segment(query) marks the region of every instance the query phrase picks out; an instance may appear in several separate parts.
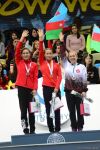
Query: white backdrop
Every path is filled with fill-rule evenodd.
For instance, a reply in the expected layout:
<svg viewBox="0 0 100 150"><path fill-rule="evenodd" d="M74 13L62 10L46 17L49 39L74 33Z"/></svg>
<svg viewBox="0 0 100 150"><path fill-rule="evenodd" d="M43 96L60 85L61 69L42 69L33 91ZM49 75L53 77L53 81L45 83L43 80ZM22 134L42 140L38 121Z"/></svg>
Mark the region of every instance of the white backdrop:
<svg viewBox="0 0 100 150"><path fill-rule="evenodd" d="M11 139L11 135L18 135L23 134L22 129L20 123L20 115L18 99L17 94L17 90L16 89L12 90L4 91L6 90L0 90L0 142L10 141ZM85 117L85 121L84 130L100 130L100 85L89 85L88 88L87 96L93 99L94 101L94 102L90 104L91 112L91 116ZM46 126L42 125L37 122L36 125L36 133L44 133L48 132L48 128ZM69 122L68 117L67 115L66 122L62 124L61 128L63 128L60 130L65 132L71 131L70 126L70 120ZM62 108L62 113L66 107L66 113L67 111L66 105L65 108Z"/></svg>

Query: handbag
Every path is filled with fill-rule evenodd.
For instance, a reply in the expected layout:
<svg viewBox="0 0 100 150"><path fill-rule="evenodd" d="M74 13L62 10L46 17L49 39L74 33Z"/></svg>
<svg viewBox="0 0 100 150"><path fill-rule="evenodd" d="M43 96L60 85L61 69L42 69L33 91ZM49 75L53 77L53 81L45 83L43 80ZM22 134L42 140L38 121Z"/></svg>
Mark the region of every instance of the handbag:
<svg viewBox="0 0 100 150"><path fill-rule="evenodd" d="M61 101L59 97L52 97L52 100L50 102L51 105L50 110L50 118L54 118L54 112L62 107L63 107L63 103Z"/></svg>
<svg viewBox="0 0 100 150"><path fill-rule="evenodd" d="M81 103L80 106L80 114L86 116L90 116L90 105L87 103Z"/></svg>
<svg viewBox="0 0 100 150"><path fill-rule="evenodd" d="M61 108L62 106L63 108L63 104L59 97L57 97L55 98L54 107L54 111L55 111Z"/></svg>
<svg viewBox="0 0 100 150"><path fill-rule="evenodd" d="M40 112L41 108L41 106L38 98L37 97L36 95L35 97L34 97L32 102L29 102L29 112L32 113L36 113Z"/></svg>

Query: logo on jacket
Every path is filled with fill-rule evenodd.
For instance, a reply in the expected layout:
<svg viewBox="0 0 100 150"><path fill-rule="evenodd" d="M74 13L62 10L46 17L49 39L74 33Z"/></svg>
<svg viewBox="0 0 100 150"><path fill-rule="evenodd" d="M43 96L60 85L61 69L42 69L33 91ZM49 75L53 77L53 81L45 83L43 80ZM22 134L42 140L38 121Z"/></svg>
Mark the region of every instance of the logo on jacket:
<svg viewBox="0 0 100 150"><path fill-rule="evenodd" d="M80 73L80 70L78 69L75 71L78 73Z"/></svg>

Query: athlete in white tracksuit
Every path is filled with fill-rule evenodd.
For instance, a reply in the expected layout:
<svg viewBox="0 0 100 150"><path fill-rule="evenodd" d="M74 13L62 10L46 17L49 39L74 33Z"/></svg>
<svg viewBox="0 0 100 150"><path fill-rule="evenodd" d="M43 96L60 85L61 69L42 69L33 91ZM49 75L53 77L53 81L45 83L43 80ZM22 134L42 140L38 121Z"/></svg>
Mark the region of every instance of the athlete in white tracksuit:
<svg viewBox="0 0 100 150"><path fill-rule="evenodd" d="M63 67L65 71L65 94L69 111L70 115L71 125L72 131L82 131L84 123L84 119L82 115L80 115L80 105L82 102L82 98L79 97L75 95L71 94L71 93L73 90L81 94L82 97L84 97L86 96L87 86L87 74L86 67L84 65L80 64L77 63L77 53L75 51L71 51L66 55L68 55L66 58L65 52L65 48L63 43L62 42L61 49L61 54L63 65Z"/></svg>

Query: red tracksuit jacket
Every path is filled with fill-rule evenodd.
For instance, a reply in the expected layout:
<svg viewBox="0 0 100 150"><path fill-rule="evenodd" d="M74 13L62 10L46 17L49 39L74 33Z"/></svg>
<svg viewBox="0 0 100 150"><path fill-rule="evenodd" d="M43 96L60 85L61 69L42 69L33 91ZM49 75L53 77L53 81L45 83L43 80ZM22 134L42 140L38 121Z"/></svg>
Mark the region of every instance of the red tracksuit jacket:
<svg viewBox="0 0 100 150"><path fill-rule="evenodd" d="M39 44L39 57L40 69L42 73L43 78L43 82L42 85L43 85L56 88L57 89L61 88L60 87L60 85L62 77L61 73L61 69L59 65L58 63L57 65L57 63L53 61L53 67L54 65L53 70L53 76L51 77L49 68L47 64L47 62L44 58L43 43L43 41L40 41Z"/></svg>
<svg viewBox="0 0 100 150"><path fill-rule="evenodd" d="M38 69L37 64L33 62L30 60L26 61L21 58L21 52L22 42L19 41L16 47L15 55L15 59L17 68L17 74L16 85L19 86L25 87L33 90L37 90L38 86ZM31 61L31 64L29 76L26 75L26 72L25 63L28 67Z"/></svg>

